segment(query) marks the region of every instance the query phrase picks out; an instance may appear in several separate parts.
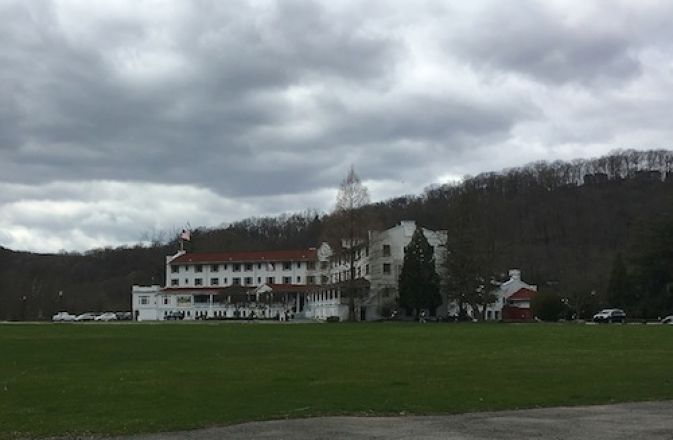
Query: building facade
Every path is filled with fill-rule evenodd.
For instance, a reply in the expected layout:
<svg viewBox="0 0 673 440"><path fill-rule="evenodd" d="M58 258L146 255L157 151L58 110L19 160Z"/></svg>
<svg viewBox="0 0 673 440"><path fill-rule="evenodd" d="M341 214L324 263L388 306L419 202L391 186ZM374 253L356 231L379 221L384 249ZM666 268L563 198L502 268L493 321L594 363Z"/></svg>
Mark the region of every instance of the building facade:
<svg viewBox="0 0 673 440"><path fill-rule="evenodd" d="M134 317L139 320L164 320L178 316L182 319L243 319L247 318L286 319L293 317L320 319L335 317L344 320L349 317L348 292L356 292L356 319L371 320L389 317L396 304L398 279L403 263L405 246L409 244L416 227L414 221L404 221L395 227L382 231L370 231L366 240L356 245L354 269L355 279L351 284L348 253L335 253L326 242L319 247L302 250L214 253L190 253L182 251L166 258L165 286L132 286L132 304ZM437 270L441 273L447 232L423 229L423 233L434 248Z"/></svg>

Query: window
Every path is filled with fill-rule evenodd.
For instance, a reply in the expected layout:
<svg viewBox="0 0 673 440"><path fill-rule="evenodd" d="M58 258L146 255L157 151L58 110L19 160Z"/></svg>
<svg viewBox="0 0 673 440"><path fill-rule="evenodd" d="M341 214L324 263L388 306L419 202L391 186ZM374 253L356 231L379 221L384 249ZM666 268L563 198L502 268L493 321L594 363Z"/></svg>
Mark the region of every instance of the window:
<svg viewBox="0 0 673 440"><path fill-rule="evenodd" d="M164 296L163 299L163 303L164 305L168 305L169 303L169 298L166 296Z"/></svg>
<svg viewBox="0 0 673 440"><path fill-rule="evenodd" d="M369 264L366 264L365 267L365 273L367 276L370 272L370 268Z"/></svg>
<svg viewBox="0 0 673 440"><path fill-rule="evenodd" d="M327 261L321 261L320 264L320 268L324 270L327 269L328 269L329 262Z"/></svg>
<svg viewBox="0 0 673 440"><path fill-rule="evenodd" d="M357 268L357 277L361 277L362 275L362 269L359 265Z"/></svg>
<svg viewBox="0 0 673 440"><path fill-rule="evenodd" d="M315 262L313 261L308 261L306 264L307 270L315 270Z"/></svg>
<svg viewBox="0 0 673 440"><path fill-rule="evenodd" d="M211 265L211 271L214 272L218 272L219 268L219 266L220 265L215 264Z"/></svg>
<svg viewBox="0 0 673 440"><path fill-rule="evenodd" d="M253 278L251 277L245 277L244 282L245 280L245 285L252 285L253 283Z"/></svg>
<svg viewBox="0 0 673 440"><path fill-rule="evenodd" d="M322 275L321 278L321 284L325 284L329 283L329 277L325 275Z"/></svg>
<svg viewBox="0 0 673 440"><path fill-rule="evenodd" d="M301 276L297 276L296 279L296 283L299 284L301 283Z"/></svg>
<svg viewBox="0 0 673 440"><path fill-rule="evenodd" d="M148 305L149 303L149 296L140 296L139 299L140 304L143 305Z"/></svg>
<svg viewBox="0 0 673 440"><path fill-rule="evenodd" d="M253 269L253 264L251 263L246 263L245 266L245 271L252 271Z"/></svg>
<svg viewBox="0 0 673 440"><path fill-rule="evenodd" d="M257 284L260 285L262 284L262 279L261 277L257 277Z"/></svg>
<svg viewBox="0 0 673 440"><path fill-rule="evenodd" d="M190 265L186 265L185 267L185 271L188 271L186 272L190 271L191 267Z"/></svg>
<svg viewBox="0 0 673 440"><path fill-rule="evenodd" d="M195 265L195 272L202 272L203 268L203 266L199 264L197 265Z"/></svg>
<svg viewBox="0 0 673 440"><path fill-rule="evenodd" d="M226 276L223 280L224 285L226 285L228 283L228 279Z"/></svg>
<svg viewBox="0 0 673 440"><path fill-rule="evenodd" d="M223 264L223 266L222 264L223 270L227 270L228 266L227 264Z"/></svg>
<svg viewBox="0 0 673 440"><path fill-rule="evenodd" d="M194 281L195 286L200 286L204 283L203 282L202 278L195 278Z"/></svg>
<svg viewBox="0 0 673 440"><path fill-rule="evenodd" d="M315 284L315 276L308 276L307 279L307 283L310 284Z"/></svg>
<svg viewBox="0 0 673 440"><path fill-rule="evenodd" d="M384 263L383 266L383 273L386 274L390 274L391 272L391 264L387 263Z"/></svg>
<svg viewBox="0 0 673 440"><path fill-rule="evenodd" d="M282 263L283 265L283 270L291 270L291 262L284 262Z"/></svg>
<svg viewBox="0 0 673 440"><path fill-rule="evenodd" d="M179 280L177 279L171 279L171 286L178 286L179 284Z"/></svg>
<svg viewBox="0 0 673 440"><path fill-rule="evenodd" d="M283 284L291 284L291 277L283 277Z"/></svg>
<svg viewBox="0 0 673 440"><path fill-rule="evenodd" d="M391 249L390 245L383 244L383 256L385 257L389 257L391 254Z"/></svg>
<svg viewBox="0 0 673 440"><path fill-rule="evenodd" d="M365 247L365 256L368 257L369 255L369 247L367 247L369 246Z"/></svg>
<svg viewBox="0 0 673 440"><path fill-rule="evenodd" d="M273 277L267 277L267 284L274 284L275 282L275 278Z"/></svg>
<svg viewBox="0 0 673 440"><path fill-rule="evenodd" d="M257 266L258 269L262 269L262 264L260 263L258 263Z"/></svg>
<svg viewBox="0 0 673 440"><path fill-rule="evenodd" d="M236 272L240 272L241 270L241 264L237 263L234 263L233 266L233 271Z"/></svg>
<svg viewBox="0 0 673 440"><path fill-rule="evenodd" d="M241 279L237 277L232 279L233 285L240 285L241 281Z"/></svg>
<svg viewBox="0 0 673 440"><path fill-rule="evenodd" d="M179 271L179 266L177 265L171 265L171 273L178 273Z"/></svg>
<svg viewBox="0 0 673 440"><path fill-rule="evenodd" d="M210 285L213 286L218 286L219 284L219 279L217 278L211 278L210 281Z"/></svg>
<svg viewBox="0 0 673 440"><path fill-rule="evenodd" d="M186 277L184 280L184 284L187 285L189 284L189 281Z"/></svg>
<svg viewBox="0 0 673 440"><path fill-rule="evenodd" d="M296 262L296 268L300 269L302 266L302 262Z"/></svg>

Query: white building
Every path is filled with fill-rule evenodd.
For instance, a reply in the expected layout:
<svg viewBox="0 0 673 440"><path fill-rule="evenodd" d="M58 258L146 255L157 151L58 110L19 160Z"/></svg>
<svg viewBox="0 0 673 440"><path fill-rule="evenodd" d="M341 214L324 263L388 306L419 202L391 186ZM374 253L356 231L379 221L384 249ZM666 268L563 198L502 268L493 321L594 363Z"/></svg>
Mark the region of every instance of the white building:
<svg viewBox="0 0 673 440"><path fill-rule="evenodd" d="M330 255L324 249L319 252L316 248L302 250L213 253L189 253L182 251L166 258L166 287L152 286L132 286L132 305L135 318L139 320L161 320L178 315L186 319L211 318L275 318L282 319L301 312L304 308L306 295L312 285L320 281L321 267L328 267L327 256L322 263L317 255Z"/></svg>
<svg viewBox="0 0 673 440"><path fill-rule="evenodd" d="M356 302L356 315L359 320L374 320L388 317L395 308L398 295L398 280L403 266L405 249L409 243L416 228L415 221L402 221L398 226L382 231L369 231L367 241L358 246L355 255L355 288L360 299ZM344 294L349 285L350 274L348 256L331 256L328 276L330 282L320 286L307 296L306 316L310 318L323 319L332 316L338 316L342 321L348 318L348 299ZM423 234L433 248L437 272L442 273L447 237L446 231L433 231L422 227Z"/></svg>
<svg viewBox="0 0 673 440"><path fill-rule="evenodd" d="M497 288L492 291L496 298L495 302L487 305L485 312L485 319L488 321L498 321L503 319L507 319L507 310L521 313L509 313L517 318L510 319L532 319L530 312L532 296L537 292L537 286L528 284L521 279L521 271L517 269L511 269L509 272L509 279L501 284ZM449 307L449 314L457 316L459 312L457 304L451 304ZM475 317L473 309L468 304L465 309L469 315ZM521 309L512 311L512 308Z"/></svg>
<svg viewBox="0 0 673 440"><path fill-rule="evenodd" d="M320 247L302 250L216 253L189 253L182 251L166 258L166 275L165 286L133 286L132 305L135 318L141 320L161 320L178 315L186 319L211 318L284 318L288 316L323 319L337 315L342 321L348 318L348 305L344 287L349 286L350 271L348 261L334 254L329 245L323 243ZM403 264L405 246L409 244L416 227L414 221L404 221L395 227L382 231L370 231L367 240L356 248L355 285L359 293L356 307L358 319L369 320L388 317L396 306L398 278ZM447 231L433 231L423 228L423 233L435 250L437 269L441 273Z"/></svg>

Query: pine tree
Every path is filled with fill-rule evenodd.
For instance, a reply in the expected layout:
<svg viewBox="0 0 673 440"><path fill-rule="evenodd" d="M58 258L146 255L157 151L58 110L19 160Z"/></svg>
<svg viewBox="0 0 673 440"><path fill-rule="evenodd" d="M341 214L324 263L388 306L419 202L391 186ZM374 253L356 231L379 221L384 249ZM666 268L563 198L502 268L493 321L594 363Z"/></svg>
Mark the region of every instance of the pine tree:
<svg viewBox="0 0 673 440"><path fill-rule="evenodd" d="M422 309L428 309L432 316L441 303L439 276L436 271L434 253L433 249L423 233L422 228L418 227L415 231L410 242L405 248L404 262L399 279L399 296L400 306L406 309L408 313L415 310L417 316Z"/></svg>

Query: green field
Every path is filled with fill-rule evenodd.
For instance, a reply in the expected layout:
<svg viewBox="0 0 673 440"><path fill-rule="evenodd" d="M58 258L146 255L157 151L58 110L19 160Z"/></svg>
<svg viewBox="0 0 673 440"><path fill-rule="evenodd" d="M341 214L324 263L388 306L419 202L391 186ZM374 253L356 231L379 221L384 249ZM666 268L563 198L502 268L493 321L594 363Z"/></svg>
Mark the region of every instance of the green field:
<svg viewBox="0 0 673 440"><path fill-rule="evenodd" d="M301 325L178 323L159 325L142 324L80 325L0 325L0 438L88 433L126 433L175 430L255 420L342 414L430 414L544 406L571 405L673 398L673 326L617 325L593 326L571 325L477 325L396 323Z"/></svg>

